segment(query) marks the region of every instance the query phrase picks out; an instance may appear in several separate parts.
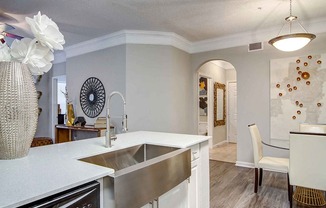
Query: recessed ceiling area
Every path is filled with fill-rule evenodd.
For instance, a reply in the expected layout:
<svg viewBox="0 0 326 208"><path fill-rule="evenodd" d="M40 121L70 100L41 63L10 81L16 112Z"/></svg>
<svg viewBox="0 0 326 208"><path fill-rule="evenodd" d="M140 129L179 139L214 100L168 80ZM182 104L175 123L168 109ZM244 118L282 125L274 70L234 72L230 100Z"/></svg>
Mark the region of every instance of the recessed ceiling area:
<svg viewBox="0 0 326 208"><path fill-rule="evenodd" d="M259 32L264 31L271 37L275 36L284 23L284 18L289 15L289 0L154 0L78 0L0 0L0 21L14 26L16 29L9 31L15 34L30 37L32 36L24 18L27 16L31 17L40 11L54 20L58 25L65 37L66 41L66 47L85 41L123 30L143 30L169 32L175 33L183 37L192 42L204 41L209 39L222 38L232 36L236 34L245 34L254 38ZM293 14L299 17L300 21L309 32L315 33L326 32L326 27L312 27L312 23L322 23L326 22L326 0L315 0L311 1L303 0L293 0L292 5Z"/></svg>

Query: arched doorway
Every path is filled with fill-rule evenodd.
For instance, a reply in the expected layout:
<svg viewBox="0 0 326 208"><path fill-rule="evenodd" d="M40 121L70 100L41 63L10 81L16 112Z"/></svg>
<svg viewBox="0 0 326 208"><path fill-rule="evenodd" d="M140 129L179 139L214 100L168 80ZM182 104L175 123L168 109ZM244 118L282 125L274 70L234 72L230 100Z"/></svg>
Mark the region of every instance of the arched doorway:
<svg viewBox="0 0 326 208"><path fill-rule="evenodd" d="M209 60L200 66L197 71L198 81L198 134L212 136L212 138L209 142L210 152L210 159L219 160L229 162L236 162L237 125L237 91L236 70L232 64L223 60Z"/></svg>

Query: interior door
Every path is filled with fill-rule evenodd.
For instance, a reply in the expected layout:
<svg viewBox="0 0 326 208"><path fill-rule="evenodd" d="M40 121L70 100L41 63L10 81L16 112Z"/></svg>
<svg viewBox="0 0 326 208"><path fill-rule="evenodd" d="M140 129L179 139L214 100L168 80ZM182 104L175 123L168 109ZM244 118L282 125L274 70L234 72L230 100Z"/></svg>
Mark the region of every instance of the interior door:
<svg viewBox="0 0 326 208"><path fill-rule="evenodd" d="M237 83L235 82L229 82L228 85L228 128L228 141L236 143L237 141Z"/></svg>

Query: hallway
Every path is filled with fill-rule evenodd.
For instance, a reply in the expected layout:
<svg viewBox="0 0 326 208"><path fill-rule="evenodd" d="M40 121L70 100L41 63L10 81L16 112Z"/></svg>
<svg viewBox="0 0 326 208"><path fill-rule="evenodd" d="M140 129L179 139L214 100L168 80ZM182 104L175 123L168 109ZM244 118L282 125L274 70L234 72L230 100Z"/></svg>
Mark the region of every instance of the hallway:
<svg viewBox="0 0 326 208"><path fill-rule="evenodd" d="M210 160L221 161L223 162L236 163L237 157L237 144L235 143L224 143L224 144L217 146L212 149L209 150L209 156Z"/></svg>

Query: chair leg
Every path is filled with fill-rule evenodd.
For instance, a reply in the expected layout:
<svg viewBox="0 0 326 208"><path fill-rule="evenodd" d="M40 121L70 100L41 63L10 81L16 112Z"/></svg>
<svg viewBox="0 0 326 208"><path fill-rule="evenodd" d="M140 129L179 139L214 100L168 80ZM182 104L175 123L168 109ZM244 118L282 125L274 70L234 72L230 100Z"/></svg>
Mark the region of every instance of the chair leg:
<svg viewBox="0 0 326 208"><path fill-rule="evenodd" d="M292 208L292 199L293 191L293 187L294 186L290 185L289 177L289 173L287 173L287 177L288 187L288 198L290 202L290 208Z"/></svg>
<svg viewBox="0 0 326 208"><path fill-rule="evenodd" d="M293 194L293 187L294 186L290 185L290 192L289 190L290 194L289 193L290 197L289 200L290 202L290 208L292 208L293 200L292 196Z"/></svg>
<svg viewBox="0 0 326 208"><path fill-rule="evenodd" d="M254 193L257 193L258 189L258 168L255 168L255 176L254 189Z"/></svg>
<svg viewBox="0 0 326 208"><path fill-rule="evenodd" d="M260 171L259 180L259 186L263 185L262 184L263 173L263 169L261 168L258 170Z"/></svg>

